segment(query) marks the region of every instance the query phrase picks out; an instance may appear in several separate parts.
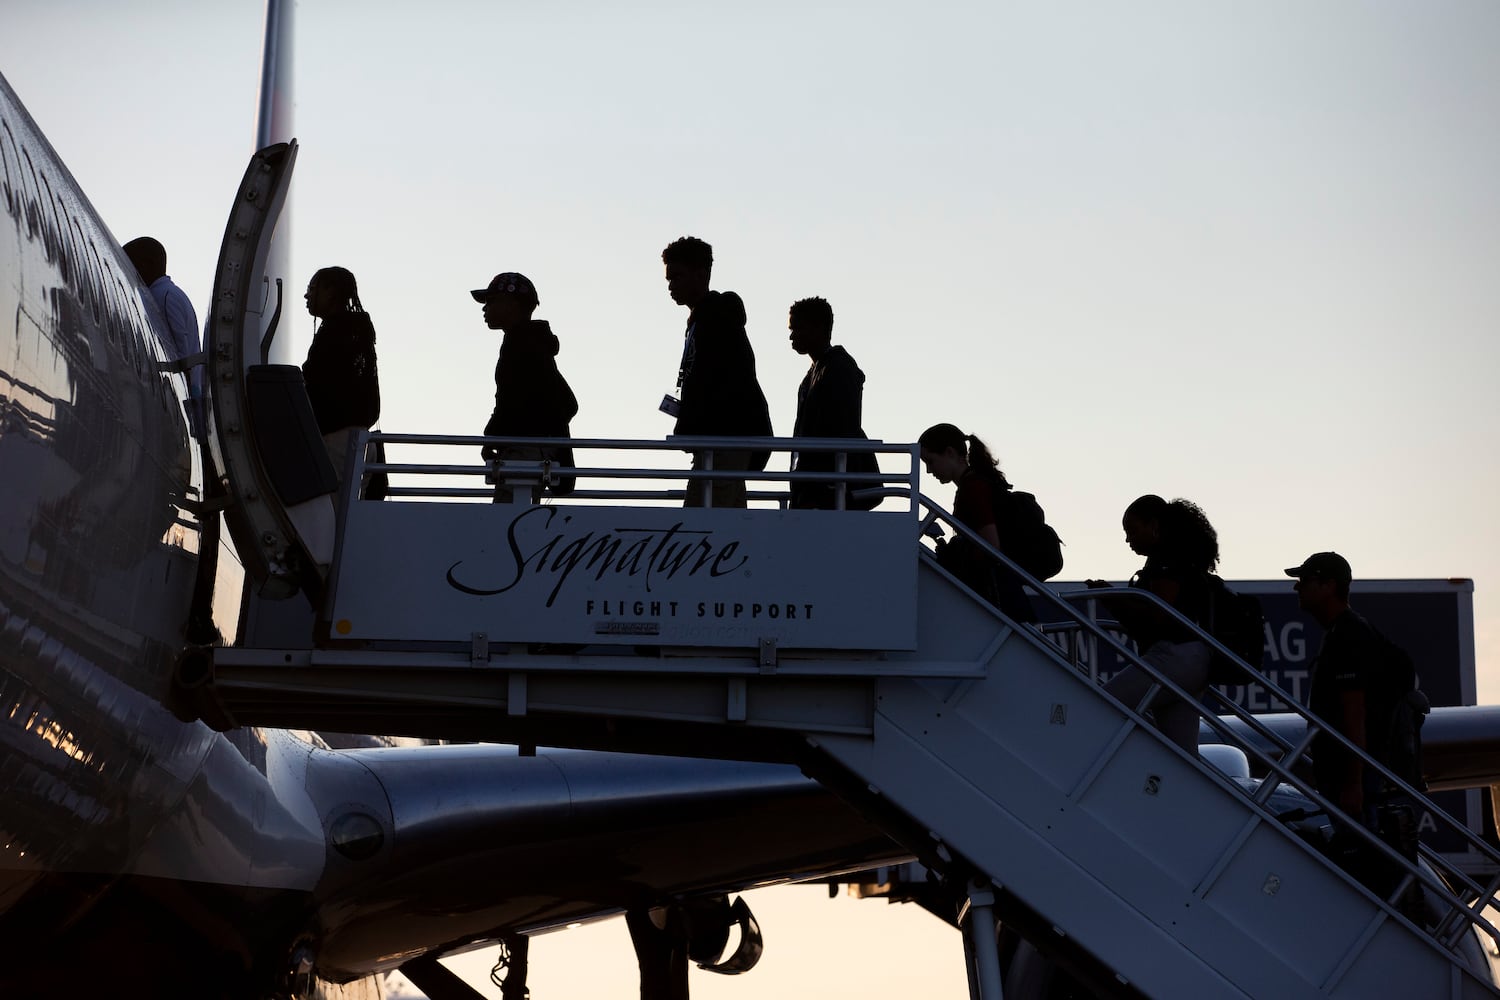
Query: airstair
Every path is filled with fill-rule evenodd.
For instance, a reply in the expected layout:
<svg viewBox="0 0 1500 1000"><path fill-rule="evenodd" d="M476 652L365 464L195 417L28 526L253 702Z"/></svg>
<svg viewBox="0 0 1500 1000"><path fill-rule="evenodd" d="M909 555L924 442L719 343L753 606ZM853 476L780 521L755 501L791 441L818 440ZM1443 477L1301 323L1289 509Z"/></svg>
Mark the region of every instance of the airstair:
<svg viewBox="0 0 1500 1000"><path fill-rule="evenodd" d="M941 569L923 541L938 523L984 544L919 494L915 448L868 443L896 472L843 475L851 441L781 440L572 441L577 466L476 464L484 439L382 435L356 441L340 478L333 475L294 368L267 364L285 290L269 272L270 242L297 150L290 143L261 150L248 167L226 227L208 332L217 502L246 571L251 610L237 645L185 653L178 676L185 700L211 722L489 740L729 758L792 760L875 817L925 863L965 888L963 920L973 996L993 1000L1001 995L996 916L1081 974L1095 994L1164 997L1495 997L1484 953L1496 936L1483 914L1500 881L1482 887L1429 853L1417 868L1369 837L1403 876L1384 900L1353 881L1270 809L1281 788L1307 789L1291 770L1323 723L1310 716L1295 747L1229 701L1211 695L1203 718L1256 761L1264 780L1243 783L1163 740L1137 705L1120 704L1074 664L1052 632L1010 622ZM873 512L784 510L787 483L830 474L750 473L750 510L681 507L687 489L707 499L707 482L744 473L680 470L683 449L770 449L777 469L790 451L834 452L840 506L851 489L879 489L887 498ZM1147 669L1086 611L1088 596L1042 591L1051 620ZM1419 883L1431 916L1415 925L1393 901ZM1500 861L1469 829L1422 803L1477 852ZM1235 714L1259 739L1248 746L1221 722L1218 711ZM371 500L378 478L390 477L389 500ZM491 503L500 484L515 502Z"/></svg>
<svg viewBox="0 0 1500 1000"><path fill-rule="evenodd" d="M407 734L743 759L790 759L880 820L922 860L968 888L964 921L975 997L1001 996L1001 973L994 943L996 916L1084 971L1096 993L1161 997L1495 997L1480 946L1495 934L1482 913L1494 891L1449 868L1441 878L1378 845L1405 876L1385 900L1356 883L1271 811L1277 788L1308 788L1290 770L1322 723L1310 716L1299 746L1261 730L1274 755L1244 746L1268 778L1241 783L1165 741L1136 706L1117 703L1041 629L1010 622L940 568L924 540L937 524L968 533L918 493L915 448L870 443L898 472L847 476L846 489L881 488L887 497L873 512L784 510L778 502L797 473L750 473L751 509L681 508L681 482L745 474L681 471L683 447L744 442L574 440L577 467L478 465L481 438L376 435L393 460L370 466L360 441L343 474L338 537L312 643L218 648L203 695L220 722ZM1053 596L1041 586L1053 617L1148 669L1081 608L1090 594ZM1419 928L1394 904L1412 884L1421 884L1433 917ZM756 445L785 451L848 449L849 442L766 439ZM360 484L377 472L390 475L388 500L359 499ZM489 503L497 478L515 490L516 503ZM1224 699L1204 711L1211 726L1221 710L1254 719ZM1481 853L1490 849L1457 821L1448 821ZM625 454L637 468L583 458ZM576 475L579 489L557 498L558 483ZM653 467L637 460L650 452L669 457Z"/></svg>

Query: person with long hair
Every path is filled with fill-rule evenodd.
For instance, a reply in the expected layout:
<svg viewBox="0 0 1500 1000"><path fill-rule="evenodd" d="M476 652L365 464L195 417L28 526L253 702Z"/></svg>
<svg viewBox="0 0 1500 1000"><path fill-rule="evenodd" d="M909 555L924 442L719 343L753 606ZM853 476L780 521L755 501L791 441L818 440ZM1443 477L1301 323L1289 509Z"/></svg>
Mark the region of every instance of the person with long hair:
<svg viewBox="0 0 1500 1000"><path fill-rule="evenodd" d="M1000 532L995 515L997 497L1012 488L985 443L948 422L929 427L918 439L920 457L929 474L943 483L952 483L956 486L952 513L956 519L997 550L1001 550ZM961 534L940 547L938 563L1011 619L1021 622L1036 622L1036 616L1024 593L1020 579Z"/></svg>
<svg viewBox="0 0 1500 1000"><path fill-rule="evenodd" d="M325 267L314 274L304 295L309 313L319 321L302 370L307 394L335 472L342 481L351 436L358 430L371 427L380 417L380 398L374 328L359 299L355 276L343 267Z"/></svg>
<svg viewBox="0 0 1500 1000"><path fill-rule="evenodd" d="M1146 560L1129 585L1151 592L1194 623L1206 622L1211 594L1209 577L1219 562L1217 533L1200 507L1184 498L1167 501L1156 495L1144 495L1130 503L1121 521L1127 545ZM1185 626L1157 608L1134 600L1105 600L1145 661L1198 701L1207 690L1211 648ZM1149 706L1155 725L1168 738L1191 753L1197 753L1200 707L1163 688ZM1138 706L1155 679L1133 663L1110 679L1104 688L1132 709ZM1109 586L1105 581L1086 581L1089 587Z"/></svg>

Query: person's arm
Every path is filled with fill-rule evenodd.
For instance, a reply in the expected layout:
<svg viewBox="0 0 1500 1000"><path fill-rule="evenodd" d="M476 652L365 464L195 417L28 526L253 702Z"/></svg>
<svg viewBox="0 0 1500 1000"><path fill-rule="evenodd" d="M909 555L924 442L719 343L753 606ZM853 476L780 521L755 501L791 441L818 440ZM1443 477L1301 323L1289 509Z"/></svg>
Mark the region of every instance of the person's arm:
<svg viewBox="0 0 1500 1000"><path fill-rule="evenodd" d="M198 352L198 325L195 313L189 299L180 289L173 287L165 297L165 311L168 329L174 353L174 360L189 356Z"/></svg>
<svg viewBox="0 0 1500 1000"><path fill-rule="evenodd" d="M676 430L678 434L716 436L724 433L724 425L737 423L736 417L744 405L747 376L754 371L754 355L744 328L742 307L734 293L722 293L700 305L693 317L694 359L682 392L682 407Z"/></svg>
<svg viewBox="0 0 1500 1000"><path fill-rule="evenodd" d="M817 388L820 414L820 432L832 437L860 437L862 433L861 421L863 380L851 363L832 367L825 374Z"/></svg>
<svg viewBox="0 0 1500 1000"><path fill-rule="evenodd" d="M1146 634L1159 634L1170 629L1173 622L1165 612L1151 604L1141 600L1123 596L1099 598L1100 602L1115 618L1125 632L1133 638ZM1175 607L1181 589L1180 582L1158 572L1148 577L1143 588Z"/></svg>
<svg viewBox="0 0 1500 1000"><path fill-rule="evenodd" d="M577 414L579 407L576 396L554 360L552 367L552 379L554 386L553 392L554 396L552 404L560 426L567 425Z"/></svg>
<svg viewBox="0 0 1500 1000"><path fill-rule="evenodd" d="M968 473L961 478L955 496L954 511L968 528L997 550L999 546L998 530L994 518L994 505L991 484L976 474Z"/></svg>
<svg viewBox="0 0 1500 1000"><path fill-rule="evenodd" d="M963 525L998 551L998 532L993 517L989 483L972 475L967 475L960 482L954 498L954 511ZM961 573L987 573L998 565L990 554L983 551L965 535L955 534L952 543L950 556Z"/></svg>
<svg viewBox="0 0 1500 1000"><path fill-rule="evenodd" d="M496 386L494 407L492 413L483 430L483 436L501 436L503 432L501 373L498 361L494 377ZM482 458L487 462L493 460L498 454L498 445L486 444L481 449Z"/></svg>
<svg viewBox="0 0 1500 1000"><path fill-rule="evenodd" d="M709 398L700 398L697 402L711 404L715 394L720 393L732 382L737 365L741 360L734 349L734 331L726 328L718 317L711 314L702 318L695 324L694 339L694 359L688 382Z"/></svg>
<svg viewBox="0 0 1500 1000"><path fill-rule="evenodd" d="M563 430L576 415L578 408L576 397L560 371L551 352L532 347L513 359L520 371L510 380L507 389L506 410L517 417L517 427L526 427L528 436L561 435Z"/></svg>
<svg viewBox="0 0 1500 1000"><path fill-rule="evenodd" d="M184 358L198 353L200 349L197 319L190 301L181 290L173 287L165 297L165 312L174 360ZM191 398L201 398L203 394L203 366L194 366L187 375Z"/></svg>
<svg viewBox="0 0 1500 1000"><path fill-rule="evenodd" d="M1167 603L1175 608L1181 592L1181 586L1178 580L1162 575L1158 575L1149 582L1147 589ZM1153 607L1152 612L1164 618L1160 611Z"/></svg>

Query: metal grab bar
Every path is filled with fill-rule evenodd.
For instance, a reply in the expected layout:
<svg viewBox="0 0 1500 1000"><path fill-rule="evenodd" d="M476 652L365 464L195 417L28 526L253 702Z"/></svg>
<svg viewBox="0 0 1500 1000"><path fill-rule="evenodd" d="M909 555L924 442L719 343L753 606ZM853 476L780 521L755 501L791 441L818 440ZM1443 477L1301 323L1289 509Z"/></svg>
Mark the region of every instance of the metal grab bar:
<svg viewBox="0 0 1500 1000"><path fill-rule="evenodd" d="M1098 588L1081 591L1072 591L1059 595L1066 600L1105 595L1149 602L1166 612L1216 650L1230 658L1236 667L1289 706L1290 712L1299 716L1307 723L1309 731L1317 730L1331 737L1373 769L1401 793L1430 811L1436 820L1456 830L1466 842L1493 860L1500 861L1500 855L1465 826L1447 814L1424 794L1396 775L1320 717L1298 703L1292 695L1273 684L1268 677L1240 659L1199 626L1186 618L1156 595L1137 588ZM1288 780L1335 816L1358 828L1361 835L1389 852L1389 848L1373 834L1368 833L1358 819L1349 816L1292 776L1289 767L1297 763L1310 737L1296 748L1257 722L1253 714L1215 692L1216 697L1258 734L1283 748L1283 762L1290 755L1291 765L1272 761L1268 755L1255 752L1283 780ZM1216 713L1209 712L1201 715L1210 727L1224 736L1231 736ZM1455 872L1455 877L1477 893L1483 889L1460 872Z"/></svg>

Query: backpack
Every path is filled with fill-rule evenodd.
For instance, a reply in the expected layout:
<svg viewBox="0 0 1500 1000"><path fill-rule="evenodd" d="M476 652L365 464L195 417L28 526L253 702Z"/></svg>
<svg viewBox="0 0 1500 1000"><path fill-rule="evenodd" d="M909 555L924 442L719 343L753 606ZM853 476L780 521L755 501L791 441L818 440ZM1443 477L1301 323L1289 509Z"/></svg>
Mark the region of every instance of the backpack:
<svg viewBox="0 0 1500 1000"><path fill-rule="evenodd" d="M1207 632L1257 671L1261 670L1264 654L1265 619L1258 598L1232 590L1219 575L1208 573L1209 588L1206 620L1200 624ZM1247 683L1251 679L1231 661L1215 650L1207 670L1210 685Z"/></svg>
<svg viewBox="0 0 1500 1000"><path fill-rule="evenodd" d="M1378 648L1379 668L1374 679L1380 690L1370 692L1370 706L1384 712L1385 719L1370 719L1371 737L1381 739L1376 758L1404 781L1420 791L1426 788L1422 770L1420 732L1431 707L1429 699L1420 689L1414 662L1407 651L1370 626Z"/></svg>
<svg viewBox="0 0 1500 1000"><path fill-rule="evenodd" d="M1032 493L993 489L995 523L1001 552L1039 581L1046 580L1058 574L1063 566L1062 543L1054 528L1046 524L1044 512Z"/></svg>

